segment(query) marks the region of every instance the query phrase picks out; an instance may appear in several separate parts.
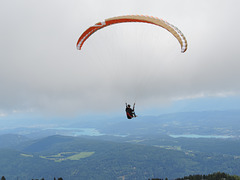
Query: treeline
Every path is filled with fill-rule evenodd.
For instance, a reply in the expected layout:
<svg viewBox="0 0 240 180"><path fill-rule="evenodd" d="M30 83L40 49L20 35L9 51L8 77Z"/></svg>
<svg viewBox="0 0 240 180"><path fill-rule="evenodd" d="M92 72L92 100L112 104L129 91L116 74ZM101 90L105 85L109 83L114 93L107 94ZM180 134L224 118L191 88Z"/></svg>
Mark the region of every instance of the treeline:
<svg viewBox="0 0 240 180"><path fill-rule="evenodd" d="M240 177L238 176L232 176L228 174L219 172L218 172L216 173L215 173L207 175L193 175L187 176L183 178L178 178L174 180L240 180Z"/></svg>
<svg viewBox="0 0 240 180"><path fill-rule="evenodd" d="M218 172L216 173L215 173L207 175L194 175L186 176L183 178L178 178L174 180L240 180L240 177L238 176L234 176L236 175L232 176L231 175L224 173ZM169 179L167 178L163 179L159 178L154 178L150 180L167 180ZM151 179L147 179L149 180Z"/></svg>

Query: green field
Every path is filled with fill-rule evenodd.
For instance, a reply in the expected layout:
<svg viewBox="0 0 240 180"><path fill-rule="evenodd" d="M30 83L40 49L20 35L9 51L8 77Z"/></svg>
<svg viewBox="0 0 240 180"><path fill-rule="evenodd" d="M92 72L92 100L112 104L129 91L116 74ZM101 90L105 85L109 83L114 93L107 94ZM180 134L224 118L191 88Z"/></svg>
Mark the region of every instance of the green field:
<svg viewBox="0 0 240 180"><path fill-rule="evenodd" d="M61 162L67 160L80 160L80 159L89 157L95 153L93 152L62 152L54 155L44 156L38 156L41 158L55 161L56 162Z"/></svg>

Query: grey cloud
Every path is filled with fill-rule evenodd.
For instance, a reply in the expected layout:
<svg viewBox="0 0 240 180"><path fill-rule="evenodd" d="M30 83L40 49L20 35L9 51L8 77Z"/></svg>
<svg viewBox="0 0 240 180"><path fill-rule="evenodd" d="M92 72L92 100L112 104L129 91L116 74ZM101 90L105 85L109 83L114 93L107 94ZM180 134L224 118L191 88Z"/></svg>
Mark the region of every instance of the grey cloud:
<svg viewBox="0 0 240 180"><path fill-rule="evenodd" d="M240 87L238 81L239 73L239 51L238 45L240 38L238 34L240 29L236 19L239 15L239 1L199 1L195 2L183 1L177 1L172 2L160 1L107 1L101 2L92 0L88 1L44 1L34 2L27 0L21 1L14 0L1 3L0 11L1 15L0 20L3 27L0 31L2 35L0 45L1 49L0 58L0 82L1 86L0 101L0 110L7 111L19 109L23 110L32 108L39 112L58 113L62 112L77 113L88 110L93 111L114 111L120 108L127 101L132 102L137 101L142 107L158 105L162 105L174 99L201 95L233 94L239 94ZM186 36L190 47L185 54L180 54L180 47L175 38L166 31L153 26L138 24L126 24L113 26L97 32L85 43L82 51L78 51L75 46L77 39L84 30L95 23L109 17L124 14L147 14L157 16L164 19L177 26Z"/></svg>

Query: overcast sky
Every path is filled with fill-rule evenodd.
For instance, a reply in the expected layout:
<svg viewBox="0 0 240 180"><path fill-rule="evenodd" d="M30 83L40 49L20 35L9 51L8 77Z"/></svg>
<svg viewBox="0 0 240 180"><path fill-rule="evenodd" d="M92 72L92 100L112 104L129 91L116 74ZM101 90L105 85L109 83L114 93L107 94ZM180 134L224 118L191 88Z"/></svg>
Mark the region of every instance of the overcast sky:
<svg viewBox="0 0 240 180"><path fill-rule="evenodd" d="M162 106L178 99L203 97L208 96L220 96L239 95L240 89L239 76L240 60L239 45L240 39L239 10L240 4L239 0L116 0L0 0L0 7L0 88L0 116L19 111L24 112L30 111L57 114L77 114L87 111L93 112L115 111L123 108L125 102L133 103L135 101L143 108L157 105ZM128 14L147 15L159 17L178 27L184 34L188 42L188 50L182 54L179 43L168 31L152 25L132 23L109 26L93 34L85 43L81 51L76 49L76 42L83 31L94 24L107 18Z"/></svg>

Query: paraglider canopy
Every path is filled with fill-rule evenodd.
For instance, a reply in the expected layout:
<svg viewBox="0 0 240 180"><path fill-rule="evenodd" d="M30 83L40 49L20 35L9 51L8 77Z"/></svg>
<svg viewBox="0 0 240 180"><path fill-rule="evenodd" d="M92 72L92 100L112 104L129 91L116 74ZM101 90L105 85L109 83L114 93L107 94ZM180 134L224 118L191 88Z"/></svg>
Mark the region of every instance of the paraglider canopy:
<svg viewBox="0 0 240 180"><path fill-rule="evenodd" d="M103 22L99 22L85 30L80 37L77 42L77 46L76 44L78 50L82 50L81 49L85 41L95 32L100 29L113 24L129 22L137 22L148 23L159 26L167 30L171 33L173 34L180 44L181 48L181 52L184 53L187 49L187 41L185 37L181 31L176 27L168 22L158 18L150 16L129 15L128 15L124 16L120 16L107 19L106 18Z"/></svg>

